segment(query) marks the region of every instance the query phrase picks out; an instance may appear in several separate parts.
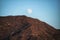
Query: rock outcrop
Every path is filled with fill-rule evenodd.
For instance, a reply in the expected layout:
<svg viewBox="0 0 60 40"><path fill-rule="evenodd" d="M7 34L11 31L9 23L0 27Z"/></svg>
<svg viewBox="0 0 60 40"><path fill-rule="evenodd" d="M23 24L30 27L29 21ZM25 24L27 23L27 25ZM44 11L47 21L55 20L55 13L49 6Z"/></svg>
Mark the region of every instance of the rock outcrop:
<svg viewBox="0 0 60 40"><path fill-rule="evenodd" d="M27 17L27 16L5 16L5 17L0 16L0 40L60 40L60 38L56 38L58 34L58 31L54 28L46 23L41 21L37 19L34 19L35 18ZM60 32L60 31L59 31ZM59 35L60 35L60 34ZM60 36L59 37L60 37Z"/></svg>

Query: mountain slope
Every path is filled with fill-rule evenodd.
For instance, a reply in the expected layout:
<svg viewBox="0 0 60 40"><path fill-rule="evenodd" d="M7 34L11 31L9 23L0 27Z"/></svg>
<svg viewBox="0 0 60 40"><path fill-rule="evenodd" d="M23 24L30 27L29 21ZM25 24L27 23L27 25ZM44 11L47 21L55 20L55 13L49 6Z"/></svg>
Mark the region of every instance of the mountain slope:
<svg viewBox="0 0 60 40"><path fill-rule="evenodd" d="M59 40L59 38L57 39L56 37L53 36L57 36L55 34L58 33L58 31L54 28L52 26L48 25L48 24L37 19L34 19L35 18L27 17L27 16L5 16L5 17L0 16L0 40ZM60 32L60 31L59 32Z"/></svg>

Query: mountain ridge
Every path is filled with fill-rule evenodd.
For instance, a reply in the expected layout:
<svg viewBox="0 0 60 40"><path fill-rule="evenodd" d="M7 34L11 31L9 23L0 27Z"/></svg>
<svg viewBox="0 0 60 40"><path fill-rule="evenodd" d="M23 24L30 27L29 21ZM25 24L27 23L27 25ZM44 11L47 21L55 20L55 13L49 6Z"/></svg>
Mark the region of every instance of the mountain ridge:
<svg viewBox="0 0 60 40"><path fill-rule="evenodd" d="M54 28L48 24L44 22L34 18L28 17L24 15L22 16L3 16L5 17L0 16L0 36L1 38L0 39L3 40L57 40L55 39L59 40L59 37L58 39L54 37L56 32L56 34L59 33L60 32L60 31L58 32L57 29ZM14 35L14 36L11 35L15 34ZM59 34L59 35L60 35L60 34Z"/></svg>

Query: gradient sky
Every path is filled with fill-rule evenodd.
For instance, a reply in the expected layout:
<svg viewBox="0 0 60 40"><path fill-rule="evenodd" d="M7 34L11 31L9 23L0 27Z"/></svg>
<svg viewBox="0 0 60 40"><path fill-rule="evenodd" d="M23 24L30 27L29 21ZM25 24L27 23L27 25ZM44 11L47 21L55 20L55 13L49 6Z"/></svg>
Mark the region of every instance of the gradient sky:
<svg viewBox="0 0 60 40"><path fill-rule="evenodd" d="M4 16L13 15L25 15L31 17L36 18L49 24L55 28L60 29L60 2L59 4L60 1L58 0L0 0L0 16ZM27 11L27 9L32 9L32 13L30 15Z"/></svg>

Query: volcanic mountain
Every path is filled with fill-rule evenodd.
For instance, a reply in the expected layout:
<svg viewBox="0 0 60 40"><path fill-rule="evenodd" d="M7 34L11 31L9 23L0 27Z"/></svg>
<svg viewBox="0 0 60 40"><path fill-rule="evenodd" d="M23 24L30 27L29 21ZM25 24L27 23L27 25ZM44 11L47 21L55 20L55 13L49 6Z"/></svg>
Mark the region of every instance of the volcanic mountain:
<svg viewBox="0 0 60 40"><path fill-rule="evenodd" d="M60 38L60 31L54 28L48 24L44 22L34 18L29 17L22 15L24 16L0 16L0 40L60 40L59 36Z"/></svg>

